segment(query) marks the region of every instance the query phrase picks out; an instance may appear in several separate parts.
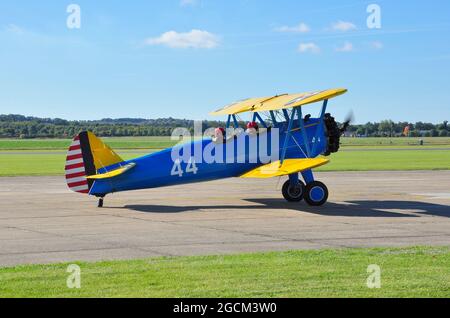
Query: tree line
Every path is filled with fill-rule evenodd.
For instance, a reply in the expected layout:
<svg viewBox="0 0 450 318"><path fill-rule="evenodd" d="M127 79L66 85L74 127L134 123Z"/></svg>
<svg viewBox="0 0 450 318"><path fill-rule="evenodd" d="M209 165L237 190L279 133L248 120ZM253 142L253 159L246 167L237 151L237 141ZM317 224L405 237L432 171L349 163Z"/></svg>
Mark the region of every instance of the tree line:
<svg viewBox="0 0 450 318"><path fill-rule="evenodd" d="M153 119L129 118L112 119L108 118L94 121L72 121L56 118L48 118L28 117L21 115L0 115L0 138L70 138L84 130L89 130L101 137L149 136L170 136L174 128L179 127L186 127L193 132L194 126L193 120L168 118ZM365 124L351 125L347 133L349 135L363 137L393 137L405 135L412 137L419 137L450 136L449 126L447 121L437 124L419 122L415 123L403 122L394 122L390 120L386 120L379 122L370 122ZM203 121L203 129L214 127L223 127L226 123L219 121ZM240 124L245 125L242 121Z"/></svg>
<svg viewBox="0 0 450 318"><path fill-rule="evenodd" d="M21 115L0 115L0 138L20 138L24 139L35 138L71 138L81 131L88 130L93 132L100 137L116 137L139 136L171 136L173 129L179 127L187 127L193 134L194 126L194 120L168 118L152 119L128 118L112 119L108 118L92 121L72 121L56 118L48 118L28 117ZM223 126L224 122L214 121L203 121L203 125L202 129Z"/></svg>
<svg viewBox="0 0 450 318"><path fill-rule="evenodd" d="M445 137L450 136L450 132L447 120L437 124L421 122L412 123L408 122L394 122L391 120L383 120L378 123L374 122L370 122L360 125L351 125L348 131L350 135L355 136L380 137L399 137L403 136L410 137Z"/></svg>

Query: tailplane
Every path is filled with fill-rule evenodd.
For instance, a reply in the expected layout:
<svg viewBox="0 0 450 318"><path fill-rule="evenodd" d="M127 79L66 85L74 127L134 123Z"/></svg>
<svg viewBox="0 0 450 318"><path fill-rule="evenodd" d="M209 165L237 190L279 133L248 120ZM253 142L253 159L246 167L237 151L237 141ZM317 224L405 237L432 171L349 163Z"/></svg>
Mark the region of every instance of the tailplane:
<svg viewBox="0 0 450 318"><path fill-rule="evenodd" d="M85 194L88 194L94 182L94 180L87 178L90 176L96 175L99 169L112 165L123 162L123 159L91 132L80 132L73 140L68 152L66 160L65 171L66 181L68 186L72 191Z"/></svg>

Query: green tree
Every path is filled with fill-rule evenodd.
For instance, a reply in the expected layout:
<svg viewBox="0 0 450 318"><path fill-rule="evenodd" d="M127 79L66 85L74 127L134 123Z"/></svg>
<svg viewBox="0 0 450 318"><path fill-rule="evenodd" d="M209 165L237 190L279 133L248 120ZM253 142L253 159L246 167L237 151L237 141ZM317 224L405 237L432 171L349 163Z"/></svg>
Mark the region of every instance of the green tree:
<svg viewBox="0 0 450 318"><path fill-rule="evenodd" d="M384 120L380 122L378 129L381 134L384 135L392 136L394 125L393 121L391 120Z"/></svg>

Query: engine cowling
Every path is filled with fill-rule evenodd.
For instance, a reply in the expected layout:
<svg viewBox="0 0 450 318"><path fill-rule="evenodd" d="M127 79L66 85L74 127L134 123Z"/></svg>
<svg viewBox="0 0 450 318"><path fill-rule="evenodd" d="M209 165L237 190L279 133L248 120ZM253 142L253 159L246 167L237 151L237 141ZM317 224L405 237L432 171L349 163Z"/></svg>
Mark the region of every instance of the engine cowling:
<svg viewBox="0 0 450 318"><path fill-rule="evenodd" d="M337 123L335 120L335 118L331 116L332 115L328 113L324 115L324 119L325 129L326 127L325 135L327 139L327 147L323 155L328 156L332 153L335 153L339 151L340 145L340 139L342 132Z"/></svg>

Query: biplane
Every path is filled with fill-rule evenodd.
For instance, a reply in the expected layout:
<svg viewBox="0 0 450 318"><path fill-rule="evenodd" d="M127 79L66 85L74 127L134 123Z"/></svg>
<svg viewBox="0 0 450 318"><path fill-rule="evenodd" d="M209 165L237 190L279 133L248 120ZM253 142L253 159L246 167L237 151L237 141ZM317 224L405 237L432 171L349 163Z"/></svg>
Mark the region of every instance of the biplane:
<svg viewBox="0 0 450 318"><path fill-rule="evenodd" d="M174 157L174 147L131 160L124 160L91 132L85 131L78 134L73 140L68 152L65 169L68 187L73 191L98 197L98 207L103 207L103 200L106 195L117 192L163 187L235 177L246 178L269 178L287 176L287 180L282 187L282 195L288 202L298 202L304 200L311 206L321 206L328 200L328 190L325 184L315 179L312 169L327 164L329 154L339 151L340 137L348 126L349 121L340 126L327 111L329 100L347 92L347 89L331 89L312 93L287 94L247 99L237 102L215 111L210 115L227 116L226 127L218 127L211 136L191 141L183 145L178 157ZM197 150L205 151L209 149L220 154L221 160L210 162L200 160L195 156L185 157L188 152ZM319 116L313 117L309 114L304 115L302 109L305 105L322 102ZM251 113L252 119L247 126L247 130L241 129L239 116L244 113ZM269 148L264 154L270 153L270 161L262 160L261 151L262 144ZM247 146L254 140L257 147Z"/></svg>

